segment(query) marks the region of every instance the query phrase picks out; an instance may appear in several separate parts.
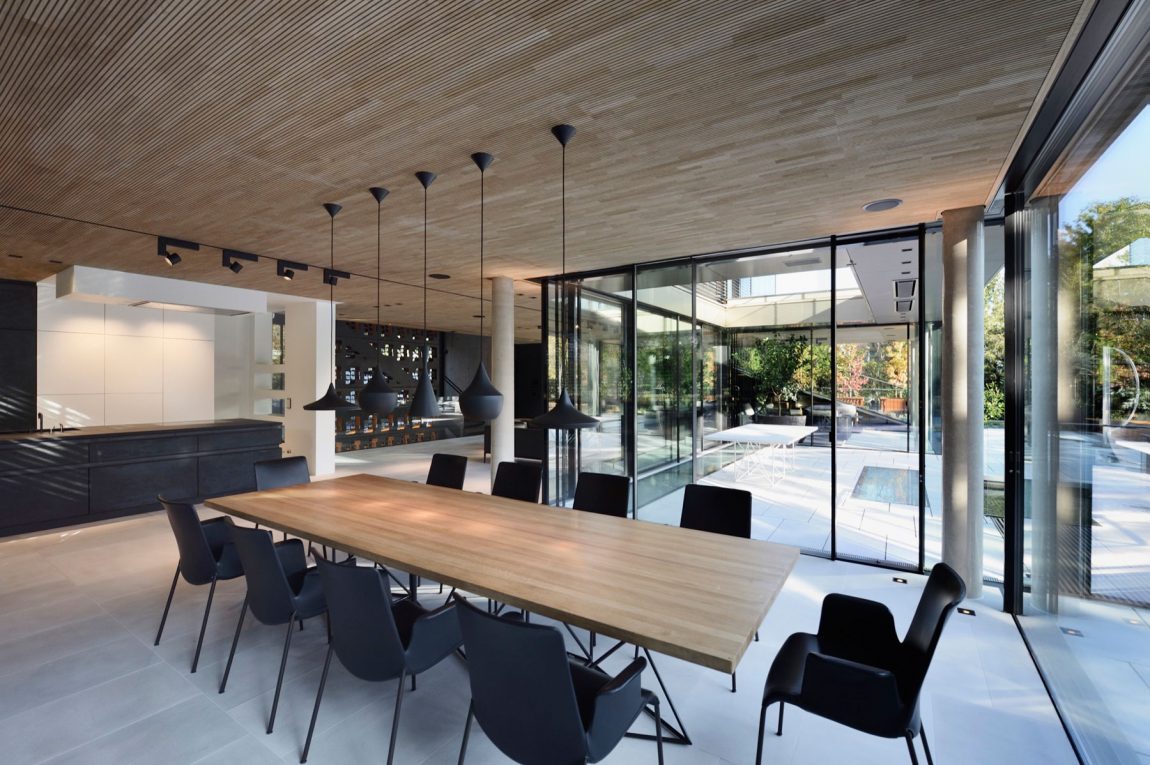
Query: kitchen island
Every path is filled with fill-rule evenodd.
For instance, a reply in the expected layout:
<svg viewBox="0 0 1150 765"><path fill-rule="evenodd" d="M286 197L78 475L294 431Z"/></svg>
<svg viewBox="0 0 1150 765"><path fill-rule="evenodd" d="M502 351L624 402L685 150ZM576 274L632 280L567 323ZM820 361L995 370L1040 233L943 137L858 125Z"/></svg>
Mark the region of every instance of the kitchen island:
<svg viewBox="0 0 1150 765"><path fill-rule="evenodd" d="M156 510L156 495L192 500L254 490L254 462L281 457L282 423L271 421L236 419L232 420L88 427L69 431L0 434L0 537Z"/></svg>

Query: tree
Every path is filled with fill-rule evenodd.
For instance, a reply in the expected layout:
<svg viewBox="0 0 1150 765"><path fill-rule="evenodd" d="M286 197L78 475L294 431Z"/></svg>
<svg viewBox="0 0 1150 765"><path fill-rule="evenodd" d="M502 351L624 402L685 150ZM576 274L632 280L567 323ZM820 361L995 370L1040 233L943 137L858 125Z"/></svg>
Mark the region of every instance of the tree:
<svg viewBox="0 0 1150 765"><path fill-rule="evenodd" d="M805 341L795 338L779 338L768 336L759 339L753 346L738 349L732 356L736 370L752 380L756 409L763 409L769 401L775 402L781 411L782 403L795 401L801 388L796 382L796 373L802 361Z"/></svg>
<svg viewBox="0 0 1150 765"><path fill-rule="evenodd" d="M866 361L866 355L864 349L857 344L847 343L839 345L836 351L836 360L838 380L838 389L850 397L858 397L866 380L864 369Z"/></svg>

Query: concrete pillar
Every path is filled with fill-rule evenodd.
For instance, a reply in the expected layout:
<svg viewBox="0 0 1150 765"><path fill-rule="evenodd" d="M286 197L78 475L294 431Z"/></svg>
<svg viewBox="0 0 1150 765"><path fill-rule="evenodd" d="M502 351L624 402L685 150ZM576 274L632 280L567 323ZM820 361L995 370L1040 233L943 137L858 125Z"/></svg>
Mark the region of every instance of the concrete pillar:
<svg viewBox="0 0 1150 765"><path fill-rule="evenodd" d="M966 582L968 598L981 596L983 563L983 491L984 329L983 323L984 293L983 206L973 206L942 212L943 255L942 350L941 406L942 410L942 559L956 570Z"/></svg>
<svg viewBox="0 0 1150 765"><path fill-rule="evenodd" d="M312 475L331 474L335 469L335 413L330 411L307 411L302 407L322 396L334 377L334 348L332 344L333 304L322 301L291 302L285 308L285 388L291 405L285 412L285 455L306 455Z"/></svg>
<svg viewBox="0 0 1150 765"><path fill-rule="evenodd" d="M502 461L514 461L515 378L514 374L515 338L514 299L514 283L510 277L495 277L492 281L491 377L494 385L503 395L503 405L501 413L491 424L491 468L493 481L498 464Z"/></svg>

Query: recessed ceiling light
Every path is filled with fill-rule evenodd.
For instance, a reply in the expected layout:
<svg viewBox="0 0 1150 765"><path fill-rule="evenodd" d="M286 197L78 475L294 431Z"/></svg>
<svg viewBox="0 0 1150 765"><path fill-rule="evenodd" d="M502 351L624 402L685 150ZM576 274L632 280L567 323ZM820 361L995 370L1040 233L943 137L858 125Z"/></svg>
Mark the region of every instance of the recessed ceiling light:
<svg viewBox="0 0 1150 765"><path fill-rule="evenodd" d="M913 248L908 248L910 247L906 248L902 248L901 252L912 252L913 250Z"/></svg>
<svg viewBox="0 0 1150 765"><path fill-rule="evenodd" d="M440 280L451 279L450 275L445 274L441 273L432 273L428 274L429 278Z"/></svg>
<svg viewBox="0 0 1150 765"><path fill-rule="evenodd" d="M481 319L485 317L481 314L475 314L477 315L473 315L473 318Z"/></svg>
<svg viewBox="0 0 1150 765"><path fill-rule="evenodd" d="M23 255L9 253L7 257L17 259L22 259Z"/></svg>
<svg viewBox="0 0 1150 765"><path fill-rule="evenodd" d="M901 275L909 275L912 273L909 271L903 271L902 270Z"/></svg>
<svg viewBox="0 0 1150 765"><path fill-rule="evenodd" d="M902 204L902 200L895 198L886 198L872 201L864 204L862 209L867 212L882 212L891 210L896 208Z"/></svg>
<svg viewBox="0 0 1150 765"><path fill-rule="evenodd" d="M49 263L58 264L63 264L63 260L53 259L49 259L48 261Z"/></svg>

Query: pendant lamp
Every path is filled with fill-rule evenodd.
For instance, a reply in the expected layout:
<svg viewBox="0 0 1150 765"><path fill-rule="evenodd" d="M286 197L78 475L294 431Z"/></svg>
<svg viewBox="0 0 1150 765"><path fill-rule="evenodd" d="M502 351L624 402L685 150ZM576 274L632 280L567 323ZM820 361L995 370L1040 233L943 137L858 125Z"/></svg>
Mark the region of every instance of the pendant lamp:
<svg viewBox="0 0 1150 765"><path fill-rule="evenodd" d="M423 366L414 396L410 404L409 416L424 419L437 417L441 411L430 378L428 366L427 329L427 281L428 277L427 260L427 189L436 178L436 174L428 171L420 171L415 175L424 189L423 247L424 253L423 280Z"/></svg>
<svg viewBox="0 0 1150 765"><path fill-rule="evenodd" d="M359 398L360 409L366 413L384 416L391 414L396 409L398 398L397 393L387 384L382 367L382 355L380 350L382 342L380 309L381 303L381 205L389 193L388 189L380 187L371 187L369 191L377 203L377 293L376 308L377 312L376 333L376 362L374 374L365 387L360 391Z"/></svg>
<svg viewBox="0 0 1150 765"><path fill-rule="evenodd" d="M330 251L331 256L330 277L326 279L329 285L329 297L332 313L331 333L333 358L335 347L335 317L334 286L336 281L334 265L334 218L342 209L341 205L326 202L323 206L329 215L331 220ZM355 405L338 395L335 389L334 377L326 392L321 398L306 405L302 408L311 411L329 411L349 409L354 409Z"/></svg>
<svg viewBox="0 0 1150 765"><path fill-rule="evenodd" d="M563 322L557 321L556 325L560 331L560 341L556 344L558 355L558 379L562 387L560 396L553 408L545 414L537 416L530 421L531 427L540 428L570 430L597 426L600 422L595 418L580 412L574 405L568 393L564 377L564 364L568 339L568 332ZM556 302L558 312L566 300L565 265L566 203L565 186L566 146L576 132L573 126L566 124L553 126L551 132L562 146L562 175L561 276L558 286L559 290Z"/></svg>
<svg viewBox="0 0 1150 765"><path fill-rule="evenodd" d="M503 394L493 385L483 360L484 336L484 318L485 312L483 300L484 276L484 179L486 170L494 160L493 155L486 153L473 153L471 158L481 172L480 263L479 301L480 305L479 363L472 381L459 398L460 410L466 420L488 421L493 420L500 415L503 404Z"/></svg>

